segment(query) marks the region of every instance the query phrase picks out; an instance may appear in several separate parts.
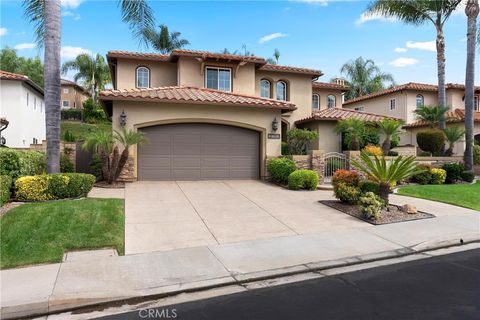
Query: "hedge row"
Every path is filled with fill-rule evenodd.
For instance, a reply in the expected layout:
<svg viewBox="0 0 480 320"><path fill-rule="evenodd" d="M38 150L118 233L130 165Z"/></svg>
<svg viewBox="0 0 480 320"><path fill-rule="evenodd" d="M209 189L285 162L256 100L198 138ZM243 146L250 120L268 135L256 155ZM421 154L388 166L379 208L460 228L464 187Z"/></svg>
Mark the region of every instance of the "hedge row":
<svg viewBox="0 0 480 320"><path fill-rule="evenodd" d="M12 179L10 176L6 175L1 175L0 178L0 207L4 205L10 199L10 195L12 184Z"/></svg>
<svg viewBox="0 0 480 320"><path fill-rule="evenodd" d="M10 175L14 181L21 176L33 175L40 174L44 172L46 167L46 163L45 154L41 152L37 151L20 151L12 149L6 148L0 148L0 175Z"/></svg>

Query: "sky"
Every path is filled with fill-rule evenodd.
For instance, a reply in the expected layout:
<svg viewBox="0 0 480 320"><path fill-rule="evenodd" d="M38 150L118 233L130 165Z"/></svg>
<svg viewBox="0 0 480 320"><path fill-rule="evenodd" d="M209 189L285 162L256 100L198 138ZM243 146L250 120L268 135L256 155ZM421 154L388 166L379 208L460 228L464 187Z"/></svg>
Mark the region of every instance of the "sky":
<svg viewBox="0 0 480 320"><path fill-rule="evenodd" d="M409 82L437 83L435 40L436 34L433 25L427 24L418 27L406 25L401 22L376 16L370 18L364 14L369 2L364 1L298 0L284 1L149 1L155 15L157 24L166 24L171 31L179 31L191 44L186 49L203 50L218 52L227 47L230 51L241 50L243 45L257 56L272 57L275 48L281 52L279 64L320 69L324 74L319 81L328 81L335 76L341 76L340 69L343 64L360 56L371 59L384 71L392 74L397 84ZM62 0L62 62L70 60L82 52L106 54L110 50L122 50L146 52L154 52L134 38L127 25L121 21L120 11L116 1L80 0ZM0 0L0 47L10 46L17 49L20 56L32 57L44 54L34 45L33 26L24 18L21 0ZM446 52L446 82L463 83L465 79L466 37L467 20L461 7L445 24ZM476 72L476 83L480 83L480 72ZM480 70L480 60L477 53L476 64ZM71 71L65 78L72 78Z"/></svg>

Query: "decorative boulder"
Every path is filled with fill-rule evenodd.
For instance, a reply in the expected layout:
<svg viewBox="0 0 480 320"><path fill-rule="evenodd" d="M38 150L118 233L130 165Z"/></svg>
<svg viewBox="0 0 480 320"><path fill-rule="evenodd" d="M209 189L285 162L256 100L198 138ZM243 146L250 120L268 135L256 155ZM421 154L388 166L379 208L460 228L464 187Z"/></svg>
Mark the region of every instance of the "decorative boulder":
<svg viewBox="0 0 480 320"><path fill-rule="evenodd" d="M402 211L408 214L416 214L417 212L417 210L415 206L410 204L405 204L404 206L403 204Z"/></svg>

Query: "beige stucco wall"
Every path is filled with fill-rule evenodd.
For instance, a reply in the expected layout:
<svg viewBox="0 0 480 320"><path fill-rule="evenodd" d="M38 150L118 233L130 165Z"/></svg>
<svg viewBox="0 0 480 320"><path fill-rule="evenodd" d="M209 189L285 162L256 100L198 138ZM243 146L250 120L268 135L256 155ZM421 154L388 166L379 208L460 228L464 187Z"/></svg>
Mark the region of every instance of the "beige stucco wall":
<svg viewBox="0 0 480 320"><path fill-rule="evenodd" d="M62 101L61 105L63 108L63 101L69 101L69 108L82 109L83 109L83 103L89 96L85 94L74 86L72 85L62 85L61 88L61 101ZM68 93L64 93L64 88L68 88Z"/></svg>
<svg viewBox="0 0 480 320"><path fill-rule="evenodd" d="M136 68L140 66L147 66L150 70L150 87L173 86L177 85L177 68L175 63L142 60L122 59L117 59L116 89L131 89L136 87L135 78L136 80Z"/></svg>
<svg viewBox="0 0 480 320"><path fill-rule="evenodd" d="M407 96L406 92L398 92L391 94L378 97L355 103L344 105L344 108L352 109L353 110L357 107L364 107L364 112L374 113L376 114L399 118L407 121ZM392 111L390 109L390 99L396 99L396 109Z"/></svg>
<svg viewBox="0 0 480 320"><path fill-rule="evenodd" d="M261 175L265 177L265 160L269 157L273 157L281 155L281 139L268 139L268 133L273 133L271 129L271 125L274 118L280 119L281 115L281 110L225 106L195 105L186 104L164 103L129 102L115 101L113 105L112 125L114 129L120 129L119 116L123 109L127 116L127 128L136 130L139 128L158 124L177 123L193 123L197 122L223 124L237 126L252 129L260 132L261 141L260 144L260 153L262 158L260 161ZM135 167L135 178L137 175L137 163L136 158L137 150L135 146L131 151L134 157ZM274 132L280 134L280 129Z"/></svg>
<svg viewBox="0 0 480 320"><path fill-rule="evenodd" d="M325 152L341 152L341 140L340 135L334 132L334 129L337 123L336 121L317 121L313 122L307 123L301 125L301 127L314 131L318 132L318 138L310 143L310 150L322 150Z"/></svg>
<svg viewBox="0 0 480 320"><path fill-rule="evenodd" d="M319 95L320 99L320 110L328 109L327 108L328 105L327 98L330 95L334 95L336 99L336 105L335 107L341 108L342 106L342 91L340 90L324 89L320 89L314 88L312 94L313 95L314 93Z"/></svg>
<svg viewBox="0 0 480 320"><path fill-rule="evenodd" d="M206 87L205 78L205 68L210 66L215 67L230 68L232 72L232 92L237 93L251 95L255 95L255 66L253 63L249 63L239 66L238 63L220 63L207 61L203 64L195 58L187 57L180 57L178 61L178 81L180 85L197 87L202 88Z"/></svg>

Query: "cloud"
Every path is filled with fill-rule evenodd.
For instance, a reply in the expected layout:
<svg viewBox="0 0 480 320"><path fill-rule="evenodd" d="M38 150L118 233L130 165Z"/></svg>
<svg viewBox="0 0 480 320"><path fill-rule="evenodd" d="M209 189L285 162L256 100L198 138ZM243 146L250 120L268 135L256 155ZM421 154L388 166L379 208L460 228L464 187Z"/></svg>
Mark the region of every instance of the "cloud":
<svg viewBox="0 0 480 320"><path fill-rule="evenodd" d="M36 48L36 44L34 43L22 43L17 45L16 46L15 44L14 49L19 50L33 49Z"/></svg>
<svg viewBox="0 0 480 320"><path fill-rule="evenodd" d="M66 10L62 12L62 16L67 17L71 17L75 20L80 20L81 18L80 14L72 12L71 10Z"/></svg>
<svg viewBox="0 0 480 320"><path fill-rule="evenodd" d="M3 36L7 34L8 33L8 29L3 27L0 27L0 36Z"/></svg>
<svg viewBox="0 0 480 320"><path fill-rule="evenodd" d="M78 7L83 1L84 0L61 0L61 6L65 8L69 8L74 9Z"/></svg>
<svg viewBox="0 0 480 320"><path fill-rule="evenodd" d="M376 13L369 13L365 12L361 14L361 15L355 22L356 25L361 25L367 22L372 21L392 22L394 22L398 19L391 17L386 17L380 14Z"/></svg>
<svg viewBox="0 0 480 320"><path fill-rule="evenodd" d="M63 58L74 59L79 55L85 53L90 54L91 56L92 52L90 50L83 48L79 47L65 46L61 48L61 57Z"/></svg>
<svg viewBox="0 0 480 320"><path fill-rule="evenodd" d="M332 1L330 0L291 0L289 1L296 2L306 3L308 4L322 6L327 6L329 1Z"/></svg>
<svg viewBox="0 0 480 320"><path fill-rule="evenodd" d="M463 0L456 8L456 9L453 13L453 15L461 15L465 16L466 0Z"/></svg>
<svg viewBox="0 0 480 320"><path fill-rule="evenodd" d="M259 39L259 43L262 44L278 38L283 38L289 36L286 34L280 33L276 32L278 33L274 33L267 35L264 36Z"/></svg>
<svg viewBox="0 0 480 320"><path fill-rule="evenodd" d="M403 53L407 51L407 50L406 48L398 47L393 50L398 53Z"/></svg>
<svg viewBox="0 0 480 320"><path fill-rule="evenodd" d="M406 47L412 49L416 49L425 51L429 51L436 52L436 41L416 42L411 41L407 41L406 43Z"/></svg>
<svg viewBox="0 0 480 320"><path fill-rule="evenodd" d="M404 67L413 65L419 62L418 60L413 58L409 58L401 57L402 58L398 58L390 62L389 64L396 67Z"/></svg>

